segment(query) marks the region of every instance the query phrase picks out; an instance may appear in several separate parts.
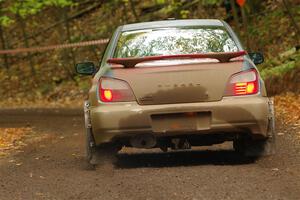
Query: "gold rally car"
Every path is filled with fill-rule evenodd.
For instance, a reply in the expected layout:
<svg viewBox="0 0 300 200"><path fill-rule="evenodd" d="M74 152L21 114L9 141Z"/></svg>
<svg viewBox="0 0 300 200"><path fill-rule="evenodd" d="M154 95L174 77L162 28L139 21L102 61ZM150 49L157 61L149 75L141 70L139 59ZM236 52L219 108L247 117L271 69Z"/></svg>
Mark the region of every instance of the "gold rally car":
<svg viewBox="0 0 300 200"><path fill-rule="evenodd" d="M269 155L275 152L274 112L272 100L267 97L265 86L255 65L263 62L263 55L259 53L246 53L236 35L226 22L218 20L170 20L130 24L118 27L112 36L102 58L99 69L91 62L78 63L75 67L78 74L94 76L88 98L84 105L87 148L87 158L90 163L96 163L99 156L108 155L113 157L122 147L149 148L159 148L166 152L170 149L189 149L193 146L209 145L232 141L235 150L247 156L256 156Z"/></svg>

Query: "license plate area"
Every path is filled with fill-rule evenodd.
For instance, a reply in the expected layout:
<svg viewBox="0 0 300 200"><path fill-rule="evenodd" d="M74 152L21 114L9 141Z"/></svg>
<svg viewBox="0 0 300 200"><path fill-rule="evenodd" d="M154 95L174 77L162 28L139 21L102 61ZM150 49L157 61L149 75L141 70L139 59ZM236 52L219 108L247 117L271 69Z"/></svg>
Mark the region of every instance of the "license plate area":
<svg viewBox="0 0 300 200"><path fill-rule="evenodd" d="M152 124L152 128L154 132L168 132L185 131L189 131L206 130L210 128L211 118L211 112L184 112L182 113L175 113L159 114L155 114L151 115Z"/></svg>

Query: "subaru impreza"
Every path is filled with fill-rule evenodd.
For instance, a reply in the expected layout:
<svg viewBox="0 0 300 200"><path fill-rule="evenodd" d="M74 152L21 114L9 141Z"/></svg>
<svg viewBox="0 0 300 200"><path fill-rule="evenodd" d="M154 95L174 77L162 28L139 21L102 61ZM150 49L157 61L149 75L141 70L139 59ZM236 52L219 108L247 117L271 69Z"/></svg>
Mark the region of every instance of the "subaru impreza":
<svg viewBox="0 0 300 200"><path fill-rule="evenodd" d="M256 156L269 155L275 153L274 107L272 99L268 98L265 85L256 66L263 62L263 55L259 53L247 53L235 33L226 22L219 20L195 20L170 20L130 24L118 27L111 37L98 67L92 62L86 62L78 63L75 67L79 74L93 76L88 98L84 103L87 153L87 160L91 163L96 162L95 157L100 155L114 155L123 147L130 147L150 149L159 148L164 151L182 149L189 149L195 146L212 145L232 141L234 150L246 156Z"/></svg>

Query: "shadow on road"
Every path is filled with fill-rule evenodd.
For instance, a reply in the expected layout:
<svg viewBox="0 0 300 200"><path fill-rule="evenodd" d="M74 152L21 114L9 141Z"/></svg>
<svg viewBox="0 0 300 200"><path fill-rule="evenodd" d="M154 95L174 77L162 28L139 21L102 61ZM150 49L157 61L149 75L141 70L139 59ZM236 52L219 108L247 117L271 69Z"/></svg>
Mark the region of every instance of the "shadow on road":
<svg viewBox="0 0 300 200"><path fill-rule="evenodd" d="M116 164L116 168L129 168L150 167L148 168L155 167L169 167L184 166L207 165L236 165L249 164L255 162L255 158L247 158L242 156L238 154L232 150L216 150L218 151L206 150L202 151L198 150L192 151L183 151L177 152L159 153L161 152L153 153L125 154L127 153L119 154Z"/></svg>

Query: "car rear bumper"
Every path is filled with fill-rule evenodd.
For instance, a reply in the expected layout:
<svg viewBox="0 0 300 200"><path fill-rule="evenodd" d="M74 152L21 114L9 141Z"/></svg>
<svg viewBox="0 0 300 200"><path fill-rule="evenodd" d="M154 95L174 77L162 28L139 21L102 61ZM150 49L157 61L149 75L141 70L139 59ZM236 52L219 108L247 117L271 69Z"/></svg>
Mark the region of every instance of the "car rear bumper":
<svg viewBox="0 0 300 200"><path fill-rule="evenodd" d="M267 97L255 96L250 96L246 97L224 97L221 101L213 102L190 103L178 104L152 105L143 106L136 103L136 102L112 104L106 104L102 106L94 107L90 107L90 114L92 127L95 140L97 145L108 142L111 142L114 138L127 137L132 135L150 133L156 136L163 136L191 134L224 133L234 133L246 132L256 136L267 137L268 115L268 103L269 99ZM197 119L186 123L194 123L198 124L193 127L184 127L186 119L182 117L181 113L187 113L187 117L196 113ZM169 121L163 117L160 121L160 116L172 116L179 113L179 119L177 116ZM165 123L161 121L166 120Z"/></svg>

